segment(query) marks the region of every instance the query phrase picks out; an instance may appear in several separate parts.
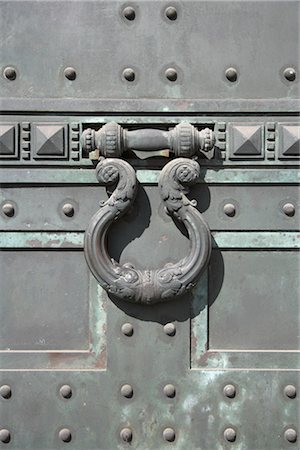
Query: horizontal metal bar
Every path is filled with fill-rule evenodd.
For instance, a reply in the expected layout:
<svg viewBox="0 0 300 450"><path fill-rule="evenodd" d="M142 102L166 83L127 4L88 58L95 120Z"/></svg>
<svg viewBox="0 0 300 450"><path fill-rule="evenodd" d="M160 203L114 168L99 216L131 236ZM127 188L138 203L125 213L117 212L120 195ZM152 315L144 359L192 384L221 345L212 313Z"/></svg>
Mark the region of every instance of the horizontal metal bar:
<svg viewBox="0 0 300 450"><path fill-rule="evenodd" d="M19 232L0 232L0 248L58 248L83 248L83 241L84 233L82 232Z"/></svg>
<svg viewBox="0 0 300 450"><path fill-rule="evenodd" d="M0 168L0 186L3 184L28 184L32 185L37 184L75 184L79 185L84 184L92 184L99 185L96 177L94 168L86 169L78 168L80 169L46 168ZM282 168L274 169L226 169L218 170L218 168L212 169L207 169L202 166L200 176L200 183L225 184L298 184L300 181L300 171L296 168L290 168L286 169ZM137 177L140 183L149 184L157 184L161 170L149 170L137 169Z"/></svg>
<svg viewBox="0 0 300 450"><path fill-rule="evenodd" d="M222 232L213 232L212 234L215 241L215 247L226 249L229 248L248 248L252 249L259 248L272 248L295 249L300 247L300 233L296 231L294 232L274 232L270 231L262 232L251 232L247 231L237 232Z"/></svg>
<svg viewBox="0 0 300 450"><path fill-rule="evenodd" d="M127 113L129 112L136 113L150 112L171 113L179 112L183 114L187 112L194 112L198 113L203 112L208 113L218 111L226 113L245 112L259 112L266 113L281 112L285 113L290 112L298 112L300 107L300 103L298 99L285 98L259 99L180 99L129 99L69 98L23 98L5 97L1 99L1 108L3 112L10 111L55 112L81 112L79 113L99 111Z"/></svg>
<svg viewBox="0 0 300 450"><path fill-rule="evenodd" d="M259 248L266 249L295 249L300 248L300 232L275 232L271 231L261 232L251 232L247 231L239 232L225 232L213 232L212 235L214 240L213 247L224 249L244 248L255 249ZM83 244L84 232L0 232L0 248L4 249L15 248L58 248L68 248L79 249L83 248Z"/></svg>

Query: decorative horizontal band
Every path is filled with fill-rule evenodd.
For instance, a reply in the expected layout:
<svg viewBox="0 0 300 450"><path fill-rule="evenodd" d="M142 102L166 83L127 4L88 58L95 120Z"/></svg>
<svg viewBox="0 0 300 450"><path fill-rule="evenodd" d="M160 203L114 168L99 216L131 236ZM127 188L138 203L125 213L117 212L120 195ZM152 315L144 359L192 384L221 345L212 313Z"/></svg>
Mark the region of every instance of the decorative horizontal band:
<svg viewBox="0 0 300 450"><path fill-rule="evenodd" d="M213 232L213 247L218 247L222 249L239 248L260 249L295 249L300 248L300 232L251 232L247 231L239 232L225 232ZM21 248L25 248L38 249L42 248L57 249L63 248L70 249L83 249L84 232L0 232L0 248L4 249Z"/></svg>

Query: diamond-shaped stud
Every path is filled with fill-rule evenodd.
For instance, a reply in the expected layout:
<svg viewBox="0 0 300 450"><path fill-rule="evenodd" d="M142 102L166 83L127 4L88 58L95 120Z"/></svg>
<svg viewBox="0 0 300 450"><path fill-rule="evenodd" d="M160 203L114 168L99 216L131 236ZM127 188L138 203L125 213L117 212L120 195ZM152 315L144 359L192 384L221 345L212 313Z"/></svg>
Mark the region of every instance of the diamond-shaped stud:
<svg viewBox="0 0 300 450"><path fill-rule="evenodd" d="M0 159L9 159L18 157L17 150L18 152L17 145L17 129L15 124L8 124L2 123L0 126Z"/></svg>
<svg viewBox="0 0 300 450"><path fill-rule="evenodd" d="M67 149L66 145L67 141L67 126L63 124L55 124L35 124L33 129L34 149L34 155L35 159L59 159L67 157Z"/></svg>
<svg viewBox="0 0 300 450"><path fill-rule="evenodd" d="M259 124L231 124L230 129L229 143L230 151L230 159L250 159L261 158L263 157L262 148L262 131L263 127Z"/></svg>
<svg viewBox="0 0 300 450"><path fill-rule="evenodd" d="M279 159L295 159L300 157L300 126L297 124L288 124L286 125L280 124L279 129Z"/></svg>

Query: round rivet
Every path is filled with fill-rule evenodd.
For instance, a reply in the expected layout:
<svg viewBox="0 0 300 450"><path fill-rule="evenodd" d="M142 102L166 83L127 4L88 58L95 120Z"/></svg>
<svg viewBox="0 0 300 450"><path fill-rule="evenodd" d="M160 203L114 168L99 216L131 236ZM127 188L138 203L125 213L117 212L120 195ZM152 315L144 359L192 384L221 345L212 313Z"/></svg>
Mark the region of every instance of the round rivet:
<svg viewBox="0 0 300 450"><path fill-rule="evenodd" d="M123 15L126 19L131 21L135 19L135 11L133 7L125 7L123 11Z"/></svg>
<svg viewBox="0 0 300 450"><path fill-rule="evenodd" d="M17 73L16 75L16 70L12 67L6 67L3 72L4 77L9 80L12 81L16 79Z"/></svg>
<svg viewBox="0 0 300 450"><path fill-rule="evenodd" d="M126 80L131 82L134 81L135 77L135 73L133 69L131 68L125 68L123 72L123 76Z"/></svg>
<svg viewBox="0 0 300 450"><path fill-rule="evenodd" d="M9 430L5 429L1 429L0 432L0 441L3 443L9 443L11 438L11 436Z"/></svg>
<svg viewBox="0 0 300 450"><path fill-rule="evenodd" d="M128 323L124 323L121 328L122 333L127 336L132 336L134 331L133 328L132 324Z"/></svg>
<svg viewBox="0 0 300 450"><path fill-rule="evenodd" d="M177 71L173 68L169 68L165 71L165 75L168 80L173 82L177 80Z"/></svg>
<svg viewBox="0 0 300 450"><path fill-rule="evenodd" d="M3 397L5 399L9 399L11 396L11 387L8 385L2 385L0 388L0 393L1 397Z"/></svg>
<svg viewBox="0 0 300 450"><path fill-rule="evenodd" d="M2 210L5 215L9 217L13 217L15 213L14 205L8 202L6 203L4 203L2 207Z"/></svg>
<svg viewBox="0 0 300 450"><path fill-rule="evenodd" d="M295 206L291 203L287 203L283 205L283 210L284 214L290 217L294 216L295 212Z"/></svg>
<svg viewBox="0 0 300 450"><path fill-rule="evenodd" d="M224 432L224 436L225 440L227 440L229 442L234 442L236 439L236 431L232 428L226 428Z"/></svg>
<svg viewBox="0 0 300 450"><path fill-rule="evenodd" d="M169 6L171 7L166 8L165 12L166 16L168 19L173 21L177 19L177 11L175 7Z"/></svg>
<svg viewBox="0 0 300 450"><path fill-rule="evenodd" d="M229 398L234 398L236 394L236 389L234 385L230 384L229 384L225 386L223 390L224 395Z"/></svg>
<svg viewBox="0 0 300 450"><path fill-rule="evenodd" d="M164 332L169 336L174 336L176 332L176 328L174 324L172 323L166 323L168 324L164 325Z"/></svg>
<svg viewBox="0 0 300 450"><path fill-rule="evenodd" d="M295 429L290 428L285 431L284 436L287 441L293 443L297 441L297 433Z"/></svg>
<svg viewBox="0 0 300 450"><path fill-rule="evenodd" d="M64 75L68 80L73 81L76 79L76 73L75 69L71 67L67 67L64 71Z"/></svg>
<svg viewBox="0 0 300 450"><path fill-rule="evenodd" d="M128 384L124 384L121 388L121 395L127 398L132 398L133 394L133 390L132 386Z"/></svg>
<svg viewBox="0 0 300 450"><path fill-rule="evenodd" d="M284 393L287 397L292 399L296 397L297 393L296 388L294 385L286 385L284 389Z"/></svg>
<svg viewBox="0 0 300 450"><path fill-rule="evenodd" d="M74 206L70 203L65 203L62 208L63 213L68 217L72 217L74 214Z"/></svg>
<svg viewBox="0 0 300 450"><path fill-rule="evenodd" d="M72 438L72 435L70 429L66 428L64 428L59 431L59 438L64 442L70 442Z"/></svg>
<svg viewBox="0 0 300 450"><path fill-rule="evenodd" d="M167 427L169 428L164 429L163 432L163 437L166 441L171 442L173 442L174 441L176 436L175 432L173 428Z"/></svg>
<svg viewBox="0 0 300 450"><path fill-rule="evenodd" d="M166 384L168 385L165 385L163 391L166 396L170 398L174 398L176 394L176 390L174 385L170 384Z"/></svg>
<svg viewBox="0 0 300 450"><path fill-rule="evenodd" d="M231 67L225 71L225 75L228 80L228 81L233 82L237 81L237 75L238 77L237 70L235 68Z"/></svg>
<svg viewBox="0 0 300 450"><path fill-rule="evenodd" d="M290 67L289 67L284 70L283 74L286 79L286 80L290 81L294 81L296 78L296 73L295 69L294 69Z"/></svg>
<svg viewBox="0 0 300 450"><path fill-rule="evenodd" d="M228 203L224 205L223 210L226 215L230 217L231 217L235 216L236 212L236 210L235 205L231 203Z"/></svg>
<svg viewBox="0 0 300 450"><path fill-rule="evenodd" d="M120 432L120 436L123 441L126 442L131 442L132 440L132 430L129 428L123 428Z"/></svg>
<svg viewBox="0 0 300 450"><path fill-rule="evenodd" d="M72 394L72 388L68 385L63 385L60 389L60 393L62 397L67 399L71 398Z"/></svg>

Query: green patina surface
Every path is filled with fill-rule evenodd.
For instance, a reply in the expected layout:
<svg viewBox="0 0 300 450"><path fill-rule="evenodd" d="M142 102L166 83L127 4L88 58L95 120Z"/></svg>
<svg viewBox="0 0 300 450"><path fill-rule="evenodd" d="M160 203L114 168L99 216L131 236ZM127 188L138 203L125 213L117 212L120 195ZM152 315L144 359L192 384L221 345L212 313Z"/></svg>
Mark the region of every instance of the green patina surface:
<svg viewBox="0 0 300 450"><path fill-rule="evenodd" d="M51 184L55 183L70 184L98 184L93 168L85 169L68 169L58 168L54 170L49 168L42 169L36 168L32 169L24 168L21 169L17 168L12 169L4 168L0 168L0 185L9 184ZM219 183L238 184L242 183L261 184L298 184L300 180L299 170L294 168L288 170L276 169L232 169L220 170L222 167L214 169L202 167L200 174L201 182L217 184ZM157 184L160 172L160 170L137 169L137 177L140 183L149 184Z"/></svg>
<svg viewBox="0 0 300 450"><path fill-rule="evenodd" d="M215 242L213 245L222 248L291 248L295 249L300 247L300 232L272 232L268 231L262 232L238 232L230 231L228 232L212 232ZM81 249L83 245L84 232L0 232L0 248L66 248Z"/></svg>

